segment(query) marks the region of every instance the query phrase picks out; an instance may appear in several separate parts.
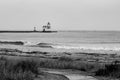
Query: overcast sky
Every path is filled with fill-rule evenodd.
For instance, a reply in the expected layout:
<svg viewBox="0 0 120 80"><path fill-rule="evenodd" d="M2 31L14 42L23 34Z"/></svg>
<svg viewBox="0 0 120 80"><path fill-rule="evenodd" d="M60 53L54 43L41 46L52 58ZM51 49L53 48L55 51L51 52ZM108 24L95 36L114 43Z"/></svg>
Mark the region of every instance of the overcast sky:
<svg viewBox="0 0 120 80"><path fill-rule="evenodd" d="M0 0L0 30L32 30L35 25L39 31L43 25L47 23L48 21L51 22L52 28L52 29L61 30L120 30L120 0Z"/></svg>

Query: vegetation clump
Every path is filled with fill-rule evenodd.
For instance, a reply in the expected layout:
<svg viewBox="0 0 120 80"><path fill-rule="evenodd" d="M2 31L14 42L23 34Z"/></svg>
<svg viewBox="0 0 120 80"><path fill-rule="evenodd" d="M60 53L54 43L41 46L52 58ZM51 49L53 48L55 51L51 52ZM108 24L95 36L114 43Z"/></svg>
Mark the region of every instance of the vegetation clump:
<svg viewBox="0 0 120 80"><path fill-rule="evenodd" d="M116 63L116 60L115 62L111 64L107 64L106 63L105 68L97 70L95 73L96 76L103 76L107 77L120 78L120 64Z"/></svg>
<svg viewBox="0 0 120 80"><path fill-rule="evenodd" d="M85 71L90 71L96 68L97 65L89 64L91 63L86 63L78 61L76 61L69 57L58 57L60 58L52 59L40 60L39 65L41 66L39 67L45 68L58 69L71 69Z"/></svg>
<svg viewBox="0 0 120 80"><path fill-rule="evenodd" d="M34 78L37 74L38 76L38 68L37 64L33 61L20 61L16 63L15 64L10 62L10 61L3 57L1 57L0 60L0 80L34 80Z"/></svg>
<svg viewBox="0 0 120 80"><path fill-rule="evenodd" d="M72 63L73 59L69 57L61 56L63 57L59 57L58 60L60 61L64 61L68 62L71 61Z"/></svg>

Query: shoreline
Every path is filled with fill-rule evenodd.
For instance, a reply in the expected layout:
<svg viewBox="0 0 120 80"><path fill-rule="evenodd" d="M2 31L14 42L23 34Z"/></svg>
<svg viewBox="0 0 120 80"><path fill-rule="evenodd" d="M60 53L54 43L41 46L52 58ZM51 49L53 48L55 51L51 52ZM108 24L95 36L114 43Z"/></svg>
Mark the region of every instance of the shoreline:
<svg viewBox="0 0 120 80"><path fill-rule="evenodd" d="M2 54L5 53L5 55L25 56L41 57L55 59L53 58L58 58L62 56L65 56L70 57L76 60L79 60L89 62L96 62L105 63L109 63L113 62L117 60L118 61L120 61L120 54L119 54L120 52L110 51L98 51L82 50L77 51L75 50L68 50L58 49L60 50L52 48L51 50L51 48L47 48L33 47L24 46L18 45L20 46L16 45L1 45L0 47L0 51L2 51L4 52L0 55L4 55Z"/></svg>
<svg viewBox="0 0 120 80"><path fill-rule="evenodd" d="M21 41L14 41L16 42L12 41L8 42L10 41L1 41L0 44L0 48L16 49L23 51L40 51L44 52L57 53L61 53L65 52L72 53L80 53L78 52L83 53L91 53L106 54L115 54L120 55L120 51L112 50L99 50L85 49L70 49L56 48L49 46L51 45L45 45L47 44L43 45L45 44L41 45L28 45L25 43ZM24 45L25 44L27 45Z"/></svg>

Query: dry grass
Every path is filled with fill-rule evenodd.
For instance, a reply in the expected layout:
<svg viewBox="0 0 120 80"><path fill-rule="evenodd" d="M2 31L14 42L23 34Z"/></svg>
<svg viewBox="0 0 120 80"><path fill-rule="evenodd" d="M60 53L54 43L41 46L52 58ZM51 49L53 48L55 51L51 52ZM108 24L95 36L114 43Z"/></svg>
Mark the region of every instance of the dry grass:
<svg viewBox="0 0 120 80"><path fill-rule="evenodd" d="M39 63L40 67L45 68L58 69L72 69L84 71L90 71L95 69L95 67L96 69L98 65L90 64L91 63L86 63L78 61L76 61L69 57L64 57L66 56L55 59L48 59L40 60Z"/></svg>
<svg viewBox="0 0 120 80"><path fill-rule="evenodd" d="M15 64L12 63L4 57L1 57L0 60L0 80L34 80L34 78L38 73L38 69L37 71L38 68L36 63L32 61L21 61Z"/></svg>

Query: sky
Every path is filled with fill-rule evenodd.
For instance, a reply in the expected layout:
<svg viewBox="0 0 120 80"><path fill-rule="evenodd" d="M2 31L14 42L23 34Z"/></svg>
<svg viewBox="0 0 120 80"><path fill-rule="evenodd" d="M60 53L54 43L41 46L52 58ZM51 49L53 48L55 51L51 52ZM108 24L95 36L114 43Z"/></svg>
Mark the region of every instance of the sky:
<svg viewBox="0 0 120 80"><path fill-rule="evenodd" d="M43 25L46 25L48 21L49 23L50 21L52 28L52 30L120 30L120 0L0 0L0 30L33 30L33 27L37 27L37 30L41 30Z"/></svg>

